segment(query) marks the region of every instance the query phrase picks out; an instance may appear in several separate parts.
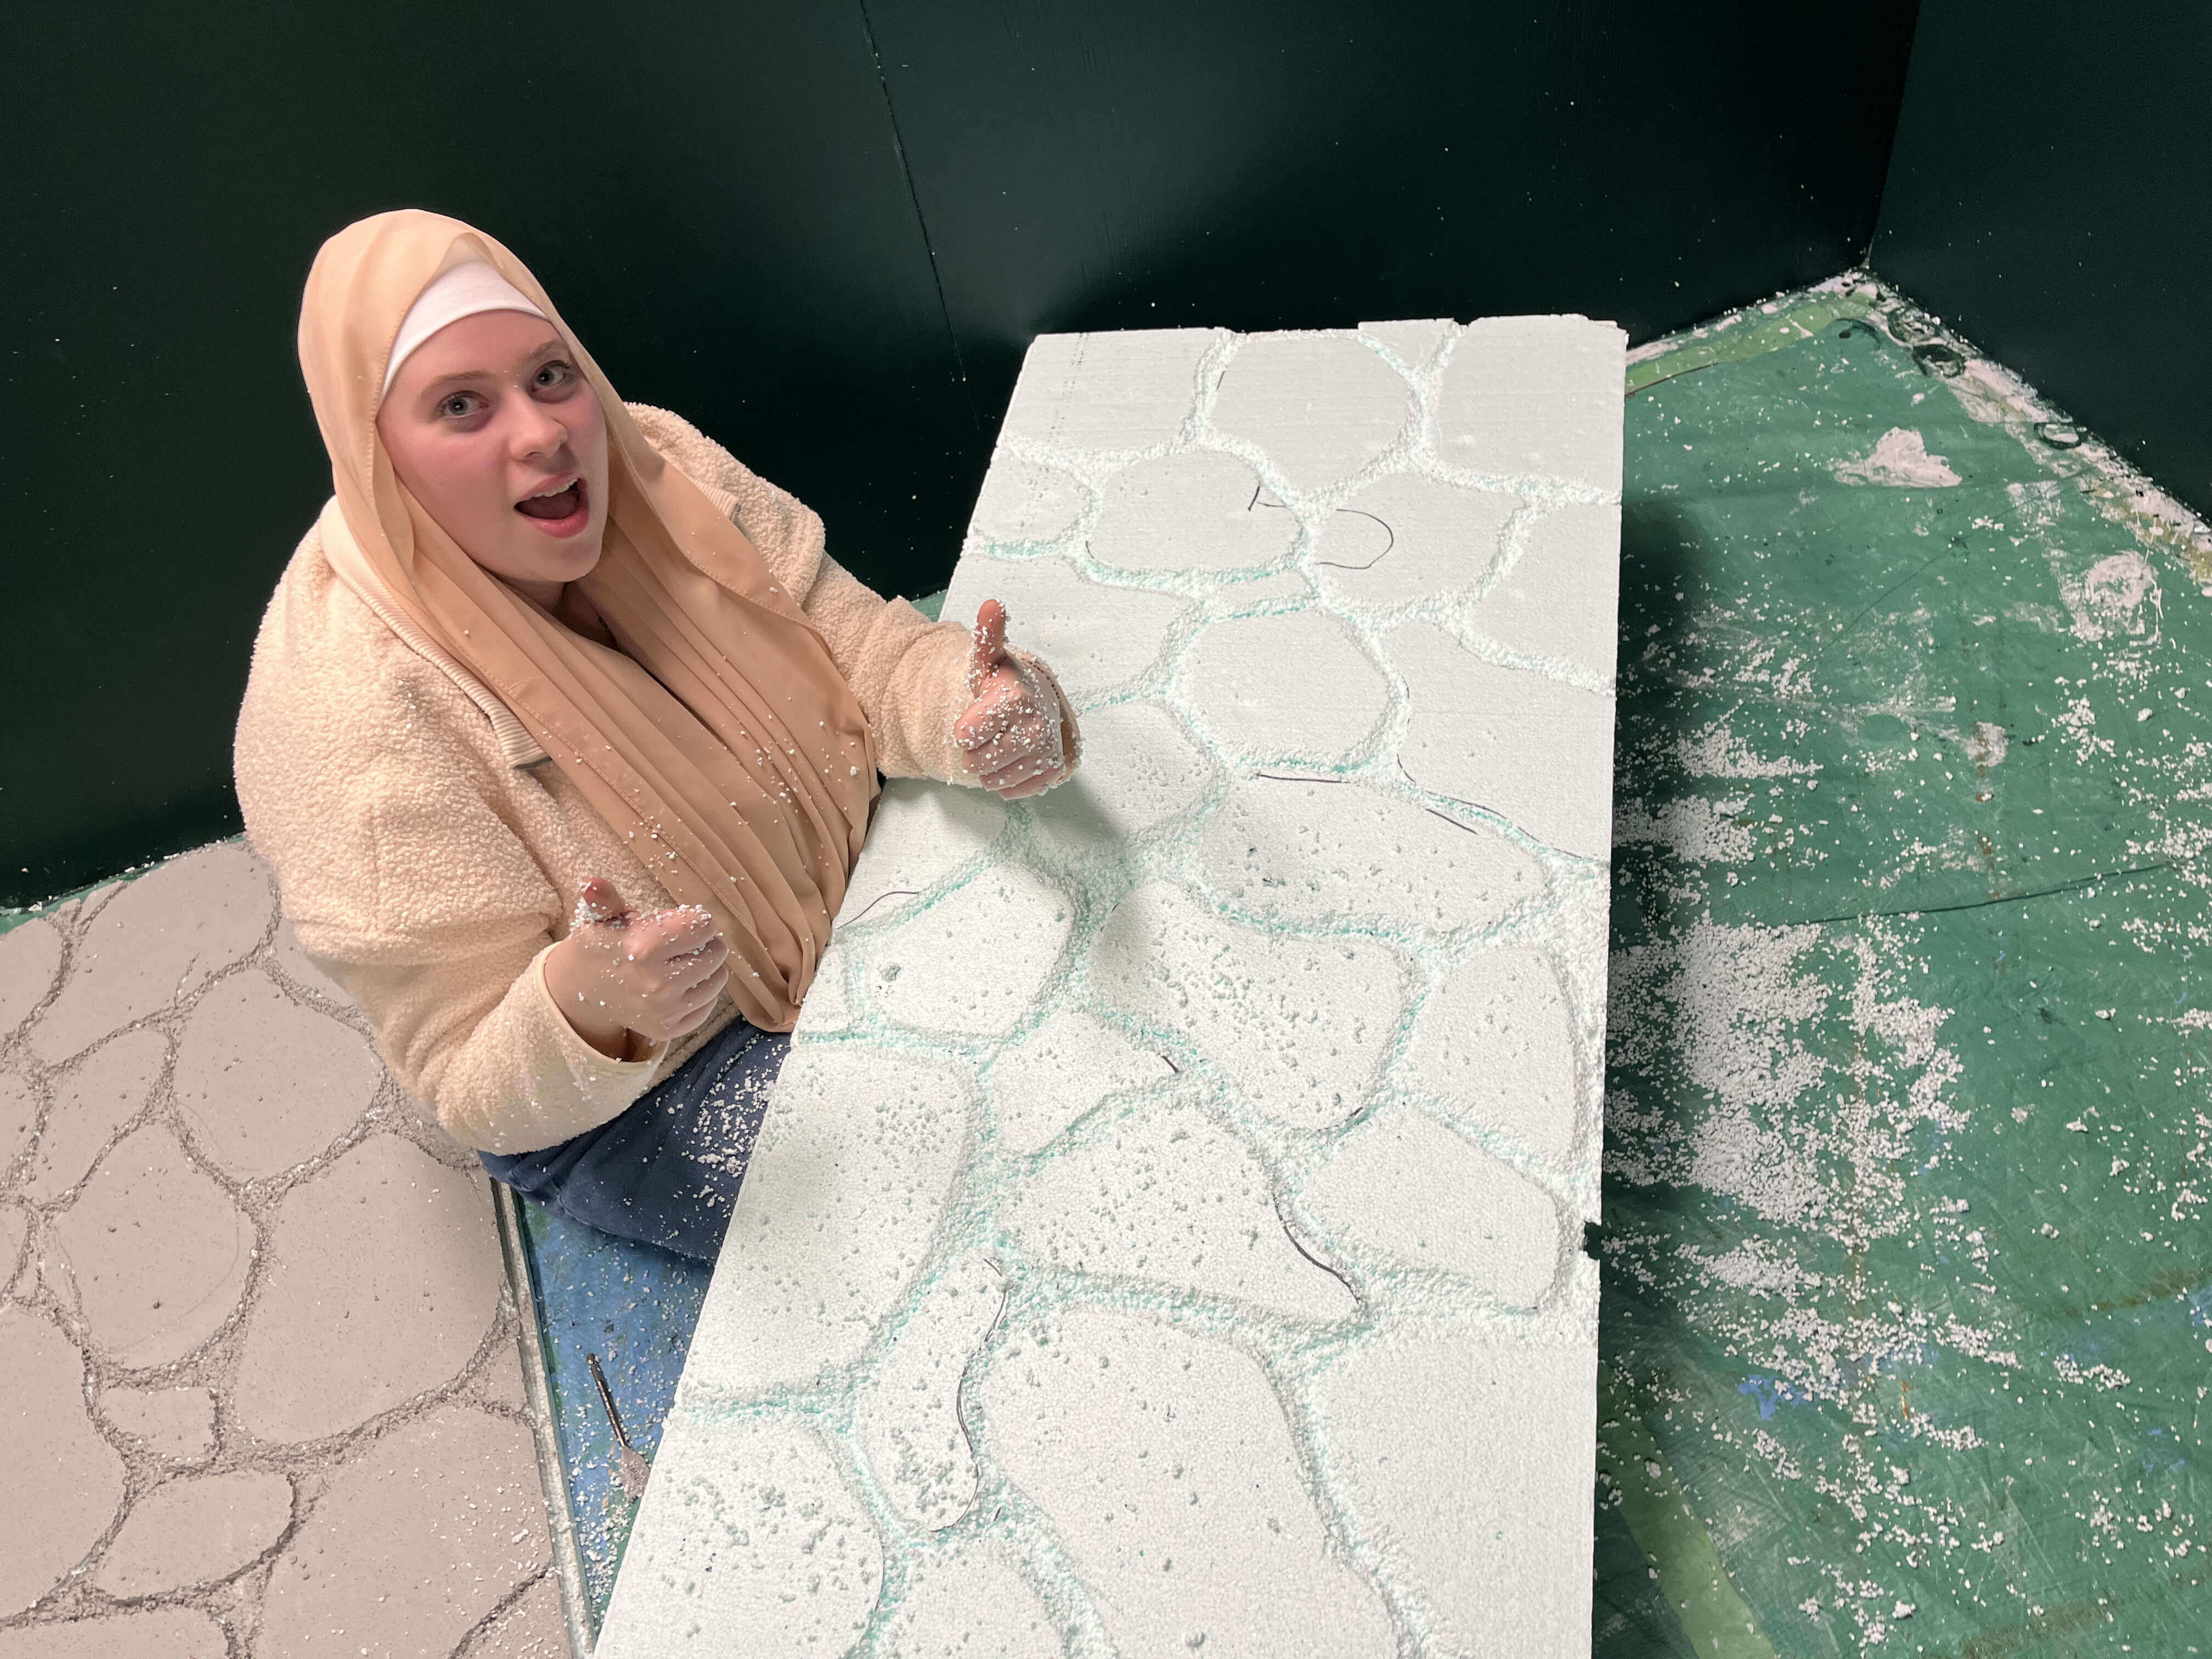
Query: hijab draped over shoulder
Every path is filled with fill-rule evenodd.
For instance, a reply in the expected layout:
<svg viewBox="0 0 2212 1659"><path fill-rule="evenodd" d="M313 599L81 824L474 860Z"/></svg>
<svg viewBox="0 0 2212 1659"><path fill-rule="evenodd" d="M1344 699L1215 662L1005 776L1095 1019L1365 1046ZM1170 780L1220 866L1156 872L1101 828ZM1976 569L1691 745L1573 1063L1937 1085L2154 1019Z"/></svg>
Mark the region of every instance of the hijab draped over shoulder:
<svg viewBox="0 0 2212 1659"><path fill-rule="evenodd" d="M307 278L299 331L301 364L332 466L336 497L322 516L324 552L336 574L396 629L414 630L482 681L607 823L625 836L673 896L712 912L731 950L730 994L744 1017L767 1030L789 1029L814 973L863 840L878 777L869 724L815 625L776 584L755 546L698 485L662 459L527 268L494 238L449 217L406 210L356 222L324 245ZM484 261L544 314L599 399L609 438L609 499L602 559L577 585L622 648L615 651L575 633L472 561L398 479L375 423L395 337L416 295L447 270L468 261Z"/></svg>

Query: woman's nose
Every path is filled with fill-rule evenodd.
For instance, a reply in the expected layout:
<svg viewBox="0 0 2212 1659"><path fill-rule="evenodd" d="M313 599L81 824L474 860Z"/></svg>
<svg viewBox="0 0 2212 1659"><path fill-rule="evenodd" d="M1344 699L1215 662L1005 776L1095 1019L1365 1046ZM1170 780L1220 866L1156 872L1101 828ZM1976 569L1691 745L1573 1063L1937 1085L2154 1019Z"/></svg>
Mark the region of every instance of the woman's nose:
<svg viewBox="0 0 2212 1659"><path fill-rule="evenodd" d="M510 426L510 441L517 459L524 459L556 452L566 443L568 434L566 424L550 409L528 398L519 399L520 408Z"/></svg>

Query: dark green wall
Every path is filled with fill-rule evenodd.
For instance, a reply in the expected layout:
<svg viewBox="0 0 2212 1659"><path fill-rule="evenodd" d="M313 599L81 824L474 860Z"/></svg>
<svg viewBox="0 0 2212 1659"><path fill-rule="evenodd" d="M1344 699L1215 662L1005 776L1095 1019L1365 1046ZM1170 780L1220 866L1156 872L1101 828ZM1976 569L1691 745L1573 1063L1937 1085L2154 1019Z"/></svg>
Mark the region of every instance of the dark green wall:
<svg viewBox="0 0 2212 1659"><path fill-rule="evenodd" d="M2212 514L2212 420L2206 416L2212 362L2212 9L2198 0L2165 0L2089 9L2051 0L1925 0L1872 257L1877 270L2058 402L2197 510Z"/></svg>
<svg viewBox="0 0 2212 1659"><path fill-rule="evenodd" d="M1033 0L1023 4L867 0L955 327L987 410L996 413L1027 341L1037 331L1207 323L1244 328L1349 325L1367 319L1575 310L1620 321L1638 341L1856 263L1870 237L1912 28L1914 4L1680 0L1342 5L1298 0Z"/></svg>
<svg viewBox="0 0 2212 1659"><path fill-rule="evenodd" d="M329 488L292 352L298 289L319 240L360 214L411 203L479 222L529 260L626 395L680 410L824 512L836 554L882 588L917 594L943 583L1023 347L1038 330L1182 324L1337 325L1376 317L1570 309L1622 319L1638 339L1851 263L1871 234L1912 21L1913 0L1852 0L1784 9L1654 0L1547 6L1233 0L788 0L779 5L389 3L289 9L172 3L40 8L11 15L0 88L7 232L0 270L0 611L10 626L0 687L0 902L21 902L235 828L228 744L253 628L271 582Z"/></svg>

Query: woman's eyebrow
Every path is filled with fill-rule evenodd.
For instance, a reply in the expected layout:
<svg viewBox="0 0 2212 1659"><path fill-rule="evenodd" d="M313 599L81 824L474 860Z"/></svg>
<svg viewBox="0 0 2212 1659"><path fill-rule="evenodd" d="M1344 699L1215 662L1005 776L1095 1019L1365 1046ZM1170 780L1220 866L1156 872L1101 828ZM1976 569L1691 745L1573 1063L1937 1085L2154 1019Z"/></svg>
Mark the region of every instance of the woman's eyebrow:
<svg viewBox="0 0 2212 1659"><path fill-rule="evenodd" d="M425 386L422 395L428 396L452 384L495 378L496 372L484 368L475 368L465 370L456 371L437 377ZM534 347L517 359L518 366L532 362L552 352L566 353L568 349L564 341L555 337Z"/></svg>
<svg viewBox="0 0 2212 1659"><path fill-rule="evenodd" d="M425 386L422 395L428 396L451 384L492 378L495 372L486 368L478 368L453 372L437 377Z"/></svg>

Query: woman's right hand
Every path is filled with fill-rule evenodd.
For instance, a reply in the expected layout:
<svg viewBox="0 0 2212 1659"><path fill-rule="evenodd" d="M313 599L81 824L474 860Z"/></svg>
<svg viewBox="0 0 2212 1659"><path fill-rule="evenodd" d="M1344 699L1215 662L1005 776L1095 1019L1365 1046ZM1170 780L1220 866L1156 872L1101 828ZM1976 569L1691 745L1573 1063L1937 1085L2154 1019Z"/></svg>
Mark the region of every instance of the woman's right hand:
<svg viewBox="0 0 2212 1659"><path fill-rule="evenodd" d="M1006 614L1000 601L988 599L978 609L964 683L969 703L955 722L954 740L967 766L982 787L1010 800L1040 793L1067 775L1061 706L1054 689L1006 647Z"/></svg>
<svg viewBox="0 0 2212 1659"><path fill-rule="evenodd" d="M727 947L709 912L690 906L641 914L623 908L611 883L595 877L583 884L571 933L546 955L544 971L548 989L571 1026L584 1041L609 1058L627 1058L630 1032L651 1041L667 1042L693 1030L706 1019L727 981Z"/></svg>

